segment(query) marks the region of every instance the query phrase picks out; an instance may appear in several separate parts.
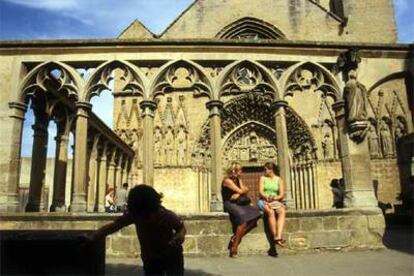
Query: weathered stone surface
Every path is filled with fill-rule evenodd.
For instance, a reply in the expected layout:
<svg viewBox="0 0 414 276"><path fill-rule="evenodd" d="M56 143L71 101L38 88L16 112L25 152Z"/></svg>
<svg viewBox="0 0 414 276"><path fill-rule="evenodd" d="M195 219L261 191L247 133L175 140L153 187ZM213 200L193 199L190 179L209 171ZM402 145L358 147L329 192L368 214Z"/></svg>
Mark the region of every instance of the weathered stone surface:
<svg viewBox="0 0 414 276"><path fill-rule="evenodd" d="M301 231L308 232L315 231L319 231L323 229L323 223L322 218L308 218L304 220L301 220Z"/></svg>
<svg viewBox="0 0 414 276"><path fill-rule="evenodd" d="M310 248L343 248L348 246L351 244L350 237L350 233L347 231L326 231L322 232L316 232L308 233L308 235L310 243Z"/></svg>
<svg viewBox="0 0 414 276"><path fill-rule="evenodd" d="M381 214L377 215L375 215L367 216L368 220L368 225L369 229L385 229L385 219L383 215Z"/></svg>
<svg viewBox="0 0 414 276"><path fill-rule="evenodd" d="M324 217L323 220L323 229L326 230L334 230L338 229L338 218L334 216L330 217Z"/></svg>
<svg viewBox="0 0 414 276"><path fill-rule="evenodd" d="M342 217L339 217L338 219L339 229L341 230L360 229L367 229L368 225L367 218L366 216L346 216Z"/></svg>
<svg viewBox="0 0 414 276"><path fill-rule="evenodd" d="M286 224L285 228L285 232L286 232L290 233L299 231L300 227L300 219L294 218L288 218Z"/></svg>

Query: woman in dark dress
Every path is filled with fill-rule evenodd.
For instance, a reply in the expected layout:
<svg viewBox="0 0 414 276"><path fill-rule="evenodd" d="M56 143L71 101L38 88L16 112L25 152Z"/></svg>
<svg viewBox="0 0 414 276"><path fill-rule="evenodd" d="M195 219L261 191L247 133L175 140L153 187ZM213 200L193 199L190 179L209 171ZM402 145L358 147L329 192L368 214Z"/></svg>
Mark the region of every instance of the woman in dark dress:
<svg viewBox="0 0 414 276"><path fill-rule="evenodd" d="M244 186L240 178L243 169L239 163L233 163L227 171L227 176L224 177L222 184L222 194L224 207L224 211L229 213L231 222L235 226L233 229L233 235L229 243L230 257L234 257L237 256L239 245L243 236L257 226L257 221L260 217L260 212L258 208L249 204L245 205L241 205L241 202L237 203L239 198L246 195L248 191L248 187Z"/></svg>

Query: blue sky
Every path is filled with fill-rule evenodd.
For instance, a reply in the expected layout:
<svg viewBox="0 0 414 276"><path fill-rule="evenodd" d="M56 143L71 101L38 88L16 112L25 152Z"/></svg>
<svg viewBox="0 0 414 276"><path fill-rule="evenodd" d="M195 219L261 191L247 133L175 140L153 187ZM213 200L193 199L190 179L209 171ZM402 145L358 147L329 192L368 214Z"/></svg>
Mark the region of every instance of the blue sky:
<svg viewBox="0 0 414 276"><path fill-rule="evenodd" d="M136 17L149 29L154 33L159 34L187 7L191 4L193 0L0 0L0 40L41 39L105 38L116 38ZM414 0L394 0L395 14L398 30L399 41L405 43L414 41ZM107 111L112 109L113 98L108 91L100 97L93 99L94 110L108 125L112 126L112 113ZM32 126L33 118L29 111L26 117L23 141L23 156L31 156ZM56 131L53 123L50 127L49 141L52 142ZM53 142L49 148L48 156L54 156Z"/></svg>

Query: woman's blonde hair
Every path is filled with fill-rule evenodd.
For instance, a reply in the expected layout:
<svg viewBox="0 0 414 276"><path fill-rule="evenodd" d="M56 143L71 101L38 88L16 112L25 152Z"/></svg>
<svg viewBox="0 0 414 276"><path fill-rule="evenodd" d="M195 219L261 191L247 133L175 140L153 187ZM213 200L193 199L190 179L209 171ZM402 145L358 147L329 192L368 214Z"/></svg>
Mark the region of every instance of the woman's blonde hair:
<svg viewBox="0 0 414 276"><path fill-rule="evenodd" d="M228 168L227 168L226 172L227 176L231 177L231 175L232 177L237 169L242 169L242 167L240 163L236 162L232 162Z"/></svg>

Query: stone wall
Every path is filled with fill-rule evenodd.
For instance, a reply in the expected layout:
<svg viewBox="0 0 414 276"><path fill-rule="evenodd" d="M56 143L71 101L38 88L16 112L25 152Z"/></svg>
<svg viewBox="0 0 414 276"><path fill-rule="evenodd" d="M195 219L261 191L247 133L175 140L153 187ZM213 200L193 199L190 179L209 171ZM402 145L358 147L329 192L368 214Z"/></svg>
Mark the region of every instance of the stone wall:
<svg viewBox="0 0 414 276"><path fill-rule="evenodd" d="M299 1L285 0L281 1L269 0L257 0L253 2L249 0L221 1L211 0L203 1L197 1L168 27L160 37L169 39L200 38L214 38L221 29L244 17L251 17L260 19L273 25L286 35L288 40L327 41L349 41L385 43L393 43L397 40L392 0L345 0L347 21L345 29L340 27L341 23L329 13L329 7L324 8L317 5L313 1ZM326 0L321 4L327 6Z"/></svg>
<svg viewBox="0 0 414 276"><path fill-rule="evenodd" d="M379 209L345 209L341 210L309 211L288 211L288 216L284 238L288 241L286 249L281 250L283 255L317 250L331 250L374 249L383 247L382 240L385 227L384 219ZM226 213L208 213L206 214L193 214L181 215L188 231L184 245L186 256L224 255L228 254L227 246L231 233L231 226ZM36 229L53 230L86 230L95 229L109 222L119 215L112 214L91 215L53 214L38 213L40 214L0 214L0 230L7 230L17 229L22 230ZM132 225L112 235L107 237L106 251L107 257L137 257L139 247L135 232L135 227ZM262 219L258 227L243 239L240 248L241 255L256 254L264 254L269 247L264 233Z"/></svg>

